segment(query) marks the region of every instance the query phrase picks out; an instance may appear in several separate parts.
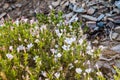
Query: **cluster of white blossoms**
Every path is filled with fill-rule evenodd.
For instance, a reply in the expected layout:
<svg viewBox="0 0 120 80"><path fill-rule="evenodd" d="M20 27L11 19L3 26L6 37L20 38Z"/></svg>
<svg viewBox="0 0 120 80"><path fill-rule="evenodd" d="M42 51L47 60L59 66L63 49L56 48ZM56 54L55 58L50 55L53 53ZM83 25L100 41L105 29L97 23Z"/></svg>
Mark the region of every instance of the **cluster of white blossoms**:
<svg viewBox="0 0 120 80"><path fill-rule="evenodd" d="M55 56L57 58L59 58L63 55L61 53L57 53Z"/></svg>
<svg viewBox="0 0 120 80"><path fill-rule="evenodd" d="M62 49L67 51L70 50L70 45L64 45L63 44Z"/></svg>
<svg viewBox="0 0 120 80"><path fill-rule="evenodd" d="M88 42L88 44L86 48L86 53L90 55L93 55L94 49L93 50L90 42Z"/></svg>
<svg viewBox="0 0 120 80"><path fill-rule="evenodd" d="M17 47L17 52L19 52L25 50L25 46L21 45Z"/></svg>
<svg viewBox="0 0 120 80"><path fill-rule="evenodd" d="M41 74L45 77L47 77L47 75L46 71L41 71Z"/></svg>
<svg viewBox="0 0 120 80"><path fill-rule="evenodd" d="M64 42L70 45L75 41L76 41L76 38L74 37L70 38L67 38L63 41L66 41Z"/></svg>
<svg viewBox="0 0 120 80"><path fill-rule="evenodd" d="M27 45L27 50L30 50L34 45L31 43Z"/></svg>
<svg viewBox="0 0 120 80"><path fill-rule="evenodd" d="M40 28L41 33L42 32L47 29L46 25L42 25Z"/></svg>
<svg viewBox="0 0 120 80"><path fill-rule="evenodd" d="M24 45L19 45L17 48L17 52L24 51L25 49L30 50L34 45L31 43L26 46L28 47L22 46Z"/></svg>
<svg viewBox="0 0 120 80"><path fill-rule="evenodd" d="M69 69L71 69L75 66L71 63L67 66L69 66Z"/></svg>
<svg viewBox="0 0 120 80"><path fill-rule="evenodd" d="M60 72L57 72L53 75L58 79L60 76Z"/></svg>
<svg viewBox="0 0 120 80"><path fill-rule="evenodd" d="M84 71L87 73L89 73L93 71L91 70L93 69L89 68Z"/></svg>
<svg viewBox="0 0 120 80"><path fill-rule="evenodd" d="M63 33L60 32L59 29L56 29L55 31L58 37L60 38L61 37Z"/></svg>

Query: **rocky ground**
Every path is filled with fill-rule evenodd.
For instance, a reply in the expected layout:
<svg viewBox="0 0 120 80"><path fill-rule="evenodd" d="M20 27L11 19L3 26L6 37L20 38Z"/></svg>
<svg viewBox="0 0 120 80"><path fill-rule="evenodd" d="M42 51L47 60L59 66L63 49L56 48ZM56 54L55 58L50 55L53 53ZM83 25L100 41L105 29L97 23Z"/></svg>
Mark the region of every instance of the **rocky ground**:
<svg viewBox="0 0 120 80"><path fill-rule="evenodd" d="M35 19L37 13L43 13L47 15L49 14L50 10L54 9L56 12L61 10L64 14L63 17L68 25L75 21L80 21L84 23L82 23L82 27L84 30L85 26L88 26L89 30L89 32L84 33L87 34L88 40L90 40L94 47L95 46L104 48L108 48L104 51L103 51L99 61L98 62L99 68L101 68L106 75L108 73L104 72L104 69L109 69L109 72L115 73L112 66L115 65L119 67L120 69L120 61L117 59L120 59L120 57L118 57L118 55L120 56L120 1L118 0L55 0L57 1L53 0L0 0L0 24L2 24L5 18L6 19L12 18L13 20L20 19L23 17L29 19ZM112 75L113 74L108 74L107 77ZM103 65L100 64L105 64Z"/></svg>

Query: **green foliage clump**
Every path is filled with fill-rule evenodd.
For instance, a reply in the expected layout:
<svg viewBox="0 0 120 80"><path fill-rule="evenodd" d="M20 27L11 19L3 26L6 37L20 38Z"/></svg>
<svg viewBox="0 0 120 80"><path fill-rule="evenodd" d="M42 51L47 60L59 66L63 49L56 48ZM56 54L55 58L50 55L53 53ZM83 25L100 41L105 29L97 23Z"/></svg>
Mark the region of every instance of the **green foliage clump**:
<svg viewBox="0 0 120 80"><path fill-rule="evenodd" d="M0 80L39 80L37 79L48 80L92 80L90 79L97 80L104 80L103 76L99 77L98 78L99 75L95 74L99 71L98 70L94 70L93 66L99 55L99 50L93 50L91 49L89 44L83 37L83 33L81 29L81 23L79 22L75 22L71 24L66 24L63 19L62 16L62 12L59 12L57 16L56 16L54 11L48 16L41 14L37 15L38 19L38 23L32 24L21 22L17 23L9 21L7 22L2 26L0 26Z"/></svg>

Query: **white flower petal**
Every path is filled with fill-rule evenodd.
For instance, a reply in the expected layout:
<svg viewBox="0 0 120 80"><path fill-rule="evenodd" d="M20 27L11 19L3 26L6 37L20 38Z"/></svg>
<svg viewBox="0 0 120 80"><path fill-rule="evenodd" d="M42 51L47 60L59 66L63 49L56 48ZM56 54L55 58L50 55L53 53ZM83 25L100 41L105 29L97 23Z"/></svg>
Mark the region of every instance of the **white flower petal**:
<svg viewBox="0 0 120 80"><path fill-rule="evenodd" d="M8 53L7 55L6 53L7 58L11 60L12 58L13 60L13 55Z"/></svg>
<svg viewBox="0 0 120 80"><path fill-rule="evenodd" d="M81 68L77 68L75 69L76 73L81 74L82 73L82 69Z"/></svg>
<svg viewBox="0 0 120 80"><path fill-rule="evenodd" d="M60 72L57 72L53 75L58 79L60 76Z"/></svg>

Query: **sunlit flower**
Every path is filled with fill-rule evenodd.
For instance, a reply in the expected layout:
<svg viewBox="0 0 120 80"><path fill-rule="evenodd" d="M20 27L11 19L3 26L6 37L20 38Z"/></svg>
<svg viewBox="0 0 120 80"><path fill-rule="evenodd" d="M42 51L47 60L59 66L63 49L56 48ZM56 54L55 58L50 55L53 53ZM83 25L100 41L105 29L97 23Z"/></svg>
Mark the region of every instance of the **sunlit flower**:
<svg viewBox="0 0 120 80"><path fill-rule="evenodd" d="M60 76L60 72L57 72L53 75L58 79Z"/></svg>
<svg viewBox="0 0 120 80"><path fill-rule="evenodd" d="M103 76L102 72L97 72L96 74L99 76Z"/></svg>
<svg viewBox="0 0 120 80"><path fill-rule="evenodd" d="M61 37L62 36L62 32L61 34L60 32L57 28L55 31L58 37Z"/></svg>
<svg viewBox="0 0 120 80"><path fill-rule="evenodd" d="M35 56L34 58L33 56L33 60L37 60L39 56Z"/></svg>
<svg viewBox="0 0 120 80"><path fill-rule="evenodd" d="M81 74L82 73L82 69L81 68L77 68L75 69L76 73Z"/></svg>
<svg viewBox="0 0 120 80"><path fill-rule="evenodd" d="M88 73L92 72L92 70L93 69L89 68L84 71Z"/></svg>
<svg viewBox="0 0 120 80"><path fill-rule="evenodd" d="M13 46L9 46L9 50L12 51L13 51Z"/></svg>
<svg viewBox="0 0 120 80"><path fill-rule="evenodd" d="M17 47L17 52L24 50L26 48L22 45L21 45Z"/></svg>
<svg viewBox="0 0 120 80"><path fill-rule="evenodd" d="M72 25L69 25L69 28L72 29Z"/></svg>
<svg viewBox="0 0 120 80"><path fill-rule="evenodd" d="M30 22L30 24L33 24L35 22L34 19L31 19Z"/></svg>
<svg viewBox="0 0 120 80"><path fill-rule="evenodd" d="M47 29L46 26L47 25L42 25L40 28L41 32L42 31Z"/></svg>
<svg viewBox="0 0 120 80"><path fill-rule="evenodd" d="M69 64L69 69L72 69L74 67L72 63Z"/></svg>
<svg viewBox="0 0 120 80"><path fill-rule="evenodd" d="M90 42L88 42L88 44L86 48L86 53L90 55L93 55L94 49L93 50Z"/></svg>
<svg viewBox="0 0 120 80"><path fill-rule="evenodd" d="M60 58L62 55L63 54L59 53L54 56Z"/></svg>
<svg viewBox="0 0 120 80"><path fill-rule="evenodd" d="M45 77L47 77L47 73L44 71L42 71L41 74Z"/></svg>
<svg viewBox="0 0 120 80"><path fill-rule="evenodd" d="M58 48L58 45L55 45L55 48Z"/></svg>
<svg viewBox="0 0 120 80"><path fill-rule="evenodd" d="M12 58L13 60L13 55L8 53L7 55L6 53L7 58L11 60Z"/></svg>
<svg viewBox="0 0 120 80"><path fill-rule="evenodd" d="M74 37L70 38L66 38L65 41L67 44L71 44L77 39Z"/></svg>
<svg viewBox="0 0 120 80"><path fill-rule="evenodd" d="M78 41L81 46L83 42L83 41L82 37L81 39L78 40L80 41Z"/></svg>
<svg viewBox="0 0 120 80"><path fill-rule="evenodd" d="M37 39L36 38L35 43L38 43L39 41L39 39Z"/></svg>
<svg viewBox="0 0 120 80"><path fill-rule="evenodd" d="M33 44L31 43L27 45L27 49L30 50L30 48L34 47L33 46Z"/></svg>
<svg viewBox="0 0 120 80"><path fill-rule="evenodd" d="M87 50L86 53L90 55L93 55L94 50L92 48L91 50Z"/></svg>
<svg viewBox="0 0 120 80"><path fill-rule="evenodd" d="M61 67L60 66L59 71L62 71L63 69L63 67Z"/></svg>
<svg viewBox="0 0 120 80"><path fill-rule="evenodd" d="M78 63L78 60L75 60L74 63Z"/></svg>
<svg viewBox="0 0 120 80"><path fill-rule="evenodd" d="M70 45L66 45L68 46L64 45L61 47L65 50L70 50Z"/></svg>
<svg viewBox="0 0 120 80"><path fill-rule="evenodd" d="M50 49L50 50L53 54L57 53L57 50L55 49Z"/></svg>
<svg viewBox="0 0 120 80"><path fill-rule="evenodd" d="M19 24L19 22L18 18L15 22L15 23L18 27Z"/></svg>

